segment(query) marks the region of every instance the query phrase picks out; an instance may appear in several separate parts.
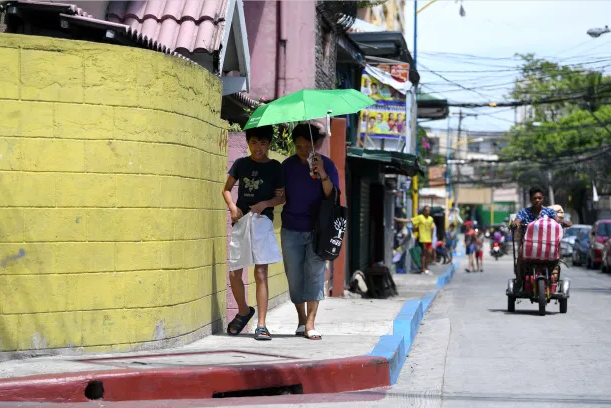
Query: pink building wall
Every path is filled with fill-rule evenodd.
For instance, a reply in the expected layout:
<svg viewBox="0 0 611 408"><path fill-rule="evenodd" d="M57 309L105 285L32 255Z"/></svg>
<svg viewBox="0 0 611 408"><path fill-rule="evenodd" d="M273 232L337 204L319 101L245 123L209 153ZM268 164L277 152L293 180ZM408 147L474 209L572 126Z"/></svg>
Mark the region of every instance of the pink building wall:
<svg viewBox="0 0 611 408"><path fill-rule="evenodd" d="M251 81L250 96L254 99L262 98L267 99L273 99L303 89L314 89L316 85L316 1L245 1L244 5L246 26L251 58ZM323 143L319 151L323 155L330 156L330 150L328 137ZM278 47L279 42L282 46Z"/></svg>
<svg viewBox="0 0 611 408"><path fill-rule="evenodd" d="M256 99L260 97L275 98L305 88L314 88L316 68L315 62L316 16L316 1L246 1L244 5L246 26L251 58L251 85L250 96ZM278 76L279 82L279 95L275 94L278 86L275 81ZM283 44L280 48L283 52L279 52L279 43ZM280 75L277 74L279 64Z"/></svg>

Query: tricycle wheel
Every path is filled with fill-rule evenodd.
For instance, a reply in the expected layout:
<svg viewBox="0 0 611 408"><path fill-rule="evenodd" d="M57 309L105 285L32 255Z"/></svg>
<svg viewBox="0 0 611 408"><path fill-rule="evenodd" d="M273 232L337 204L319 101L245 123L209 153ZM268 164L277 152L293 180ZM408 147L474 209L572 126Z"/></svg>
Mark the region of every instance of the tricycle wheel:
<svg viewBox="0 0 611 408"><path fill-rule="evenodd" d="M515 307L516 299L513 297L508 296L508 307L507 305L508 312L512 312L511 313L515 312Z"/></svg>
<svg viewBox="0 0 611 408"><path fill-rule="evenodd" d="M559 301L559 305L560 313L567 313L568 305L568 299L560 299Z"/></svg>
<svg viewBox="0 0 611 408"><path fill-rule="evenodd" d="M539 315L544 316L546 313L547 296L546 295L546 283L544 279L539 279L537 282L537 292L539 307Z"/></svg>

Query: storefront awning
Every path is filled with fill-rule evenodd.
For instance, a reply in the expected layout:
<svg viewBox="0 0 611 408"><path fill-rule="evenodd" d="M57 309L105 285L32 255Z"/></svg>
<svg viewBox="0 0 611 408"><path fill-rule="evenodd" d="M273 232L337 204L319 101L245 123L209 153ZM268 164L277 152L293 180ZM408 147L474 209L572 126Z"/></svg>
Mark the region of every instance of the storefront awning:
<svg viewBox="0 0 611 408"><path fill-rule="evenodd" d="M350 38L357 44L363 52L365 56L390 59L409 64L410 69L409 74L409 81L413 84L418 84L420 77L414 66L414 62L407 46L403 33L401 32L381 31L383 32L355 32L349 33Z"/></svg>
<svg viewBox="0 0 611 408"><path fill-rule="evenodd" d="M446 99L442 99L436 98L426 93L419 91L418 94L418 99L417 103L418 107L418 119L422 119L439 120L447 118L449 114L449 108L448 103Z"/></svg>
<svg viewBox="0 0 611 408"><path fill-rule="evenodd" d="M350 158L376 161L383 165L384 165L384 172L392 174L400 174L412 177L419 173L420 175L424 175L424 169L419 164L416 156L412 154L392 151L364 149L353 147L349 147L346 155Z"/></svg>

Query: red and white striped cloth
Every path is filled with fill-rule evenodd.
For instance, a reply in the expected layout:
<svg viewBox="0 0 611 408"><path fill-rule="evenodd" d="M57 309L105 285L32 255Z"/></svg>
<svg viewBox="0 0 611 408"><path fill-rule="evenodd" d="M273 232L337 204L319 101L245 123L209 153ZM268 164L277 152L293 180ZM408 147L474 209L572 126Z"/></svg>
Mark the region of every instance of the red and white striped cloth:
<svg viewBox="0 0 611 408"><path fill-rule="evenodd" d="M564 232L560 224L549 217L545 216L527 225L523 247L523 259L548 261L551 260L556 260L560 258L560 243L563 237Z"/></svg>

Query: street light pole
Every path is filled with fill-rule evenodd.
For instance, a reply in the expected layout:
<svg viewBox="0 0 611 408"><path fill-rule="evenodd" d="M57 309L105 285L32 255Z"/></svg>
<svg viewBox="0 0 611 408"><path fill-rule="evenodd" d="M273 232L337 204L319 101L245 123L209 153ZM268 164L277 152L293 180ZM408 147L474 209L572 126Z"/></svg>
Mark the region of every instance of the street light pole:
<svg viewBox="0 0 611 408"><path fill-rule="evenodd" d="M587 31L587 34L594 38L597 38L606 33L607 33L611 32L611 30L609 30L608 26L603 27L605 28L592 28Z"/></svg>
<svg viewBox="0 0 611 408"><path fill-rule="evenodd" d="M418 83L414 87L414 99L415 105L411 108L416 110L416 114L411 117L415 117L415 124L411 130L415 133L413 138L414 142L414 152L417 159L418 155L418 126L417 122L418 90ZM414 0L414 35L413 58L413 64L414 62L413 70L417 71L417 24L418 2ZM418 213L419 200L418 193L418 177L416 174L413 178L412 187L413 194L412 195L412 213L415 217Z"/></svg>

